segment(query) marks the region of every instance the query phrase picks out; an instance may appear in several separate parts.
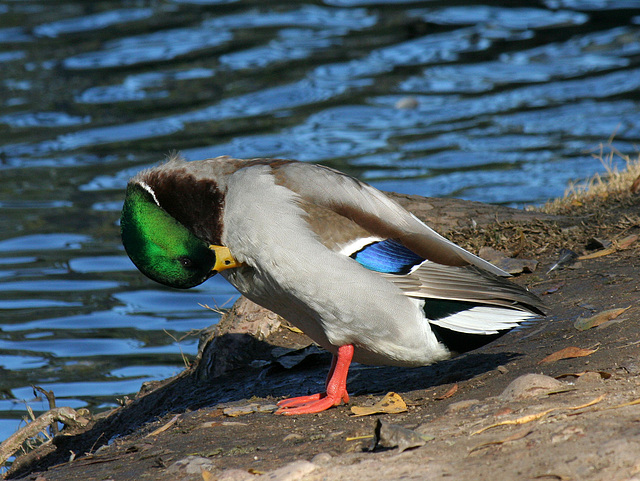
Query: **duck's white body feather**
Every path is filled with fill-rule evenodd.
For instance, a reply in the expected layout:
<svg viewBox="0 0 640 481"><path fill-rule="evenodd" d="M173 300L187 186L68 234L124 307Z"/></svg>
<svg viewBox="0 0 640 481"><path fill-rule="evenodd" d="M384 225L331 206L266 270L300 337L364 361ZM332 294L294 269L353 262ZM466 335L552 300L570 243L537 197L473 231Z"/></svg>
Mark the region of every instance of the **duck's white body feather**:
<svg viewBox="0 0 640 481"><path fill-rule="evenodd" d="M221 272L240 292L253 301L276 312L298 327L324 348L335 354L339 346L354 344L354 360L362 363L409 366L425 365L449 357L450 352L431 330L430 323L459 333L490 334L510 329L536 315L516 303L519 297L530 301L533 296L492 280L504 272L442 237L381 192L348 176L324 167L294 162L241 161L227 157L186 163L175 160L166 164L169 170L180 162L197 178L213 178L224 193L222 242L244 266ZM364 267L348 255L371 241L394 238L428 261L404 275L381 274ZM467 301L480 300L484 305L439 319L426 320L423 308L426 297Z"/></svg>
<svg viewBox="0 0 640 481"><path fill-rule="evenodd" d="M229 178L225 204L223 242L246 267L222 272L227 279L249 299L278 313L301 329L324 348L334 353L340 345L351 344L355 346L354 360L370 364L422 365L449 357L446 348L439 344L419 308L419 303L408 297L398 288L377 273L366 269L349 257L325 247L307 224L305 211L300 207L298 194L277 183L268 166L255 166L237 171Z"/></svg>

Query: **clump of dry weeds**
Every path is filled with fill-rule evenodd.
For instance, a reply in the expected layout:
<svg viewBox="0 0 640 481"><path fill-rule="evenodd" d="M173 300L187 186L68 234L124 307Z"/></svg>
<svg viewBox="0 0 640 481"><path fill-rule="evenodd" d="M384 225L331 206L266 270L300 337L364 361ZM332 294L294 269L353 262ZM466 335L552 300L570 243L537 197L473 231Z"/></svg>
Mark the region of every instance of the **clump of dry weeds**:
<svg viewBox="0 0 640 481"><path fill-rule="evenodd" d="M463 229L450 233L449 239L476 253L484 246L493 247L512 257L538 257L545 254L554 254L564 247L582 253L593 238L597 238L614 242L640 227L640 216L636 205L640 202L640 155L635 159L621 153L609 143L601 145L598 151L593 153L594 158L599 159L605 167L606 174L597 174L586 180L569 186L564 196L549 202L534 211L555 216L555 221L547 218L533 219L527 222L497 222L483 227ZM624 168L617 167L621 158L624 162Z"/></svg>
<svg viewBox="0 0 640 481"><path fill-rule="evenodd" d="M586 180L570 184L563 197L555 199L542 206L541 210L546 213L553 214L563 214L580 212L584 210L595 211L599 207L610 203L612 199L621 202L630 201L632 197L640 194L640 155L633 157L620 152L610 143L600 145L598 150L592 153L593 157L599 160L606 170L606 174L596 174ZM621 169L617 167L621 159L624 163L624 168Z"/></svg>

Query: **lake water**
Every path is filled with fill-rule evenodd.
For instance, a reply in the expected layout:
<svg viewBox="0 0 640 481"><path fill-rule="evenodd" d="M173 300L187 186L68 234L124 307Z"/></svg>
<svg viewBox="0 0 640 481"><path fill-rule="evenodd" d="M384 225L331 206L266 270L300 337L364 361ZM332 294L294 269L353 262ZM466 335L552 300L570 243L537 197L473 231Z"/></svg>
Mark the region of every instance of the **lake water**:
<svg viewBox="0 0 640 481"><path fill-rule="evenodd" d="M217 314L198 304L230 306L237 293L219 277L187 293L166 289L142 277L125 256L119 238L118 217L127 178L178 149L190 160L226 154L241 157L283 157L322 163L348 172L382 189L432 196L449 196L519 206L542 203L563 193L567 183L605 169L591 154L613 136L615 149L634 156L640 131L640 0L556 0L493 2L330 0L314 2L263 2L252 0L76 1L0 0L0 441L16 430L28 404L38 413L48 407L33 395L33 383L55 392L59 405L100 409L116 405L116 399L137 391L142 382L171 376L183 367L182 353L192 359L197 350L197 337L184 334L217 323Z"/></svg>

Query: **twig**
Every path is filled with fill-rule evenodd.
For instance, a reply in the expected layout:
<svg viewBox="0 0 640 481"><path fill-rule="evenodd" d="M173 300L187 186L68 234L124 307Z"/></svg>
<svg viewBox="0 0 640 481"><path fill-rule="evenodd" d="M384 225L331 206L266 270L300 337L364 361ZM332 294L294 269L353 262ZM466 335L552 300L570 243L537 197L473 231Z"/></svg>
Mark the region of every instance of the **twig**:
<svg viewBox="0 0 640 481"><path fill-rule="evenodd" d="M36 391L44 395L47 399L49 405L49 409L56 409L56 404L55 395L53 391L47 391L43 388L39 386L32 385L34 392L34 396ZM59 430L56 422L51 425L51 431L54 436L58 434Z"/></svg>
<svg viewBox="0 0 640 481"><path fill-rule="evenodd" d="M45 430L51 423L60 422L69 426L84 426L88 424L88 420L81 416L73 409L69 407L61 407L52 409L41 415L32 422L20 429L6 440L0 444L0 465L4 464L8 458L12 456L21 446L26 440L35 436L40 432Z"/></svg>
<svg viewBox="0 0 640 481"><path fill-rule="evenodd" d="M471 433L471 435L476 435L495 427L507 425L516 425L525 424L540 419L553 411L564 410L578 410L595 405L600 402L605 398L606 394L604 394L588 402L577 406L559 407L551 408L541 412L528 415L515 419L510 419L484 427Z"/></svg>

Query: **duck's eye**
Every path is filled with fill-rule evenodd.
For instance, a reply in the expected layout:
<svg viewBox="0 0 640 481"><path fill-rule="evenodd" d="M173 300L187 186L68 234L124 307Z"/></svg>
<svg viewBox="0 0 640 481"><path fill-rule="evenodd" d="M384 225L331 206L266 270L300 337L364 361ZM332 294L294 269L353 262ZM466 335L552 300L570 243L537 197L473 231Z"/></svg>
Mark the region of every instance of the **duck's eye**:
<svg viewBox="0 0 640 481"><path fill-rule="evenodd" d="M182 267L186 268L190 268L193 267L193 261L189 257L183 256L181 257L178 258L178 259Z"/></svg>

